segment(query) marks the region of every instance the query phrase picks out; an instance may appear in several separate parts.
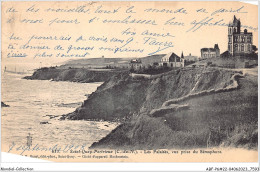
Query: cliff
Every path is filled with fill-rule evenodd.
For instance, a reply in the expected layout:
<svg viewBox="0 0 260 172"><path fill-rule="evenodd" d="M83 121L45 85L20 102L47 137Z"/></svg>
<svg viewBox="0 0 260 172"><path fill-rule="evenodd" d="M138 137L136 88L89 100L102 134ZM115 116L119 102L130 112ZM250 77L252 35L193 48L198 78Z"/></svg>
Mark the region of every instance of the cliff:
<svg viewBox="0 0 260 172"><path fill-rule="evenodd" d="M67 61L66 63L60 66L56 67L45 67L38 69L34 72L32 76L27 76L23 79L38 80L45 80L62 81L79 82L83 83L98 82L103 82L107 80L116 74L121 73L128 73L129 69L127 69L129 62L132 58L89 58L85 59L76 59ZM145 66L152 64L161 60L161 59L164 54L154 55L145 57L141 57L142 63ZM115 67L118 69L100 69L102 68L110 67Z"/></svg>
<svg viewBox="0 0 260 172"><path fill-rule="evenodd" d="M109 120L121 120L122 124L115 129L107 136L98 142L93 144L90 148L134 148L139 149L146 148L183 148L215 146L223 145L226 146L244 146L248 148L255 148L257 144L257 81L253 81L234 71L214 68L199 68L189 69L187 68L170 72L150 78L142 77L133 77L126 73L119 74L112 77L98 88L96 92L92 93L82 106L72 113L67 115L66 118L76 120L76 119Z"/></svg>
<svg viewBox="0 0 260 172"><path fill-rule="evenodd" d="M23 78L25 79L38 80L45 80L62 81L79 82L83 83L96 82L103 82L105 81L114 75L126 71L112 70L93 70L81 68L66 68L68 69L53 67L48 67L50 68L44 67L46 68L42 68L35 71L32 76L27 76Z"/></svg>
<svg viewBox="0 0 260 172"><path fill-rule="evenodd" d="M84 103L84 104L73 113L68 116L69 119L96 119L111 120L117 118L123 118L128 117L136 113L144 113L161 107L164 102L174 98L178 98L189 95L191 93L200 92L204 90L217 89L222 88L228 85L234 72L227 72L223 70L209 69L198 68L194 69L186 69L168 72L168 73L156 76L152 79L139 77L133 77L126 73L119 74L112 77L98 88L97 91L90 95L88 99Z"/></svg>

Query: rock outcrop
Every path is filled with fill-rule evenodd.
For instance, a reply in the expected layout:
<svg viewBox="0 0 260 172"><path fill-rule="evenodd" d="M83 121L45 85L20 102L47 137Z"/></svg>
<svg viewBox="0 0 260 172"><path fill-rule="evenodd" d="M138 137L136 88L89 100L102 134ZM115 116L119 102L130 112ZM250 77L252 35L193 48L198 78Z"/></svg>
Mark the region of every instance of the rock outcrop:
<svg viewBox="0 0 260 172"><path fill-rule="evenodd" d="M23 78L25 79L38 80L43 80L62 81L78 82L83 83L100 82L104 82L106 81L114 75L115 75L122 72L126 72L128 71L114 70L91 70L83 68L70 68L66 69L53 67L48 67L50 68L44 67L46 68L42 68L35 71L32 76L27 76Z"/></svg>

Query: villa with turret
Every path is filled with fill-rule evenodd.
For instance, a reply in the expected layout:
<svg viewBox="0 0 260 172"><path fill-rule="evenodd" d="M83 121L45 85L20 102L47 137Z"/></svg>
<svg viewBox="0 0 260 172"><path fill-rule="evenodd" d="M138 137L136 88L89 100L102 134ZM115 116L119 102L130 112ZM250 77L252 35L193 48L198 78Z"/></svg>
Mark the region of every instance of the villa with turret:
<svg viewBox="0 0 260 172"><path fill-rule="evenodd" d="M248 32L246 28L242 33L241 31L241 24L240 19L237 19L235 15L233 21L229 23L228 30L228 52L233 56L242 56L246 54L250 54L252 51L252 32Z"/></svg>

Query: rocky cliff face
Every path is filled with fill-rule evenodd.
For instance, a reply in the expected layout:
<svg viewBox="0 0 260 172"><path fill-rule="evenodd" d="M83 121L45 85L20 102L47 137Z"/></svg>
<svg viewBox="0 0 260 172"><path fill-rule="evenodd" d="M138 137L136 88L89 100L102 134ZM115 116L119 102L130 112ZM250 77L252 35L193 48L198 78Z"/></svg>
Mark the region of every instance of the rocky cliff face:
<svg viewBox="0 0 260 172"><path fill-rule="evenodd" d="M217 146L221 144L226 145L253 147L257 146L257 81L256 83L242 79L238 80L241 74L232 71L212 68L196 68L192 69L183 69L169 72L165 74L159 75L151 79L144 77L132 77L125 73L120 74L112 77L98 88L97 91L90 95L83 105L74 112L66 116L69 119L121 120L122 124L114 130L107 136L98 142L93 144L90 148L134 148L138 149L171 148L185 148L198 147ZM232 138L236 138L236 142L231 142Z"/></svg>
<svg viewBox="0 0 260 172"><path fill-rule="evenodd" d="M125 119L130 117L140 109L142 105L145 100L146 94L146 90L150 82L146 80L134 80L130 78L128 73L122 73L112 77L111 79L103 84L99 87L98 87L97 91L91 94L86 101L84 101L83 105L79 108L73 113L69 114L67 118L75 120L81 119L104 120L110 120L112 121Z"/></svg>
<svg viewBox="0 0 260 172"><path fill-rule="evenodd" d="M200 92L204 90L216 89L223 88L229 85L230 79L234 72L230 72L219 70L198 68L196 69L187 69L168 72L167 74L159 75L155 79L137 78L133 78L126 73L120 74L113 77L98 88L97 91L90 95L88 99L84 103L84 104L73 113L68 116L69 119L97 119L112 120L119 117L120 119L132 116L133 114L137 114L149 112L154 109L160 108L164 102L168 100L185 96L192 93Z"/></svg>
<svg viewBox="0 0 260 172"><path fill-rule="evenodd" d="M108 71L95 71L82 68L75 68L65 69L53 67L47 68L41 68L34 72L32 76L23 77L25 78L23 79L40 80L45 80L62 81L79 82L83 83L96 82L103 82L107 80L114 75L126 71L118 71L114 70Z"/></svg>

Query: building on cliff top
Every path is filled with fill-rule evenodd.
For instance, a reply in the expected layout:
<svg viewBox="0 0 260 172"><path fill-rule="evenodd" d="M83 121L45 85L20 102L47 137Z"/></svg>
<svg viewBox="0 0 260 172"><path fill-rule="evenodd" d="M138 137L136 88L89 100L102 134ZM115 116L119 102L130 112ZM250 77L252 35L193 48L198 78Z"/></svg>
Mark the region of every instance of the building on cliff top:
<svg viewBox="0 0 260 172"><path fill-rule="evenodd" d="M187 56L184 56L185 61L197 61L198 59L198 57L196 56L192 56L191 53Z"/></svg>
<svg viewBox="0 0 260 172"><path fill-rule="evenodd" d="M216 58L220 57L220 50L218 44L216 44L215 43L214 48L202 48L201 51L201 58L203 59L212 58Z"/></svg>
<svg viewBox="0 0 260 172"><path fill-rule="evenodd" d="M138 70L142 68L143 67L142 62L140 59L134 59L130 61L129 66L130 69Z"/></svg>
<svg viewBox="0 0 260 172"><path fill-rule="evenodd" d="M184 67L184 61L185 61L183 56L183 52L181 56L182 57L180 57L174 53L172 52L168 53L167 55L163 56L160 63L159 64L160 66L169 67Z"/></svg>
<svg viewBox="0 0 260 172"><path fill-rule="evenodd" d="M233 56L245 56L243 55L252 53L252 39L253 37L252 32L247 32L247 29L244 29L244 32L241 32L241 23L239 18L238 20L234 14L234 16L233 21L229 23L228 30L228 52Z"/></svg>

